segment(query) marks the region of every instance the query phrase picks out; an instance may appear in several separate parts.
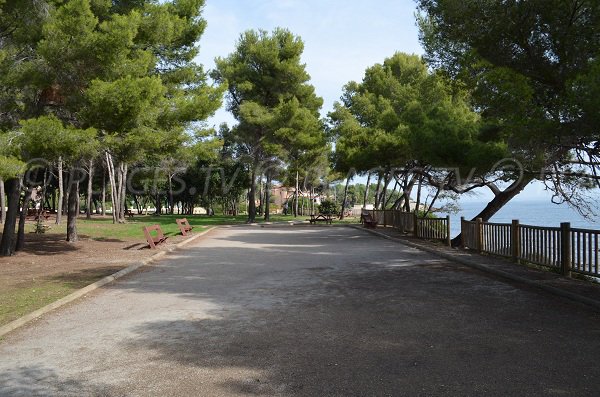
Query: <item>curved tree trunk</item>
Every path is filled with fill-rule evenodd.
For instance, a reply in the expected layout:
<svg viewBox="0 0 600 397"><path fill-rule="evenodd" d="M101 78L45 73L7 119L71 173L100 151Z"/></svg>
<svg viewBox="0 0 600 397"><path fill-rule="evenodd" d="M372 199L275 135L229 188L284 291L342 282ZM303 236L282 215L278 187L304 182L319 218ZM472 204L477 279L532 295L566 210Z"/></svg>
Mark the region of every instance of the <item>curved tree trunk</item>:
<svg viewBox="0 0 600 397"><path fill-rule="evenodd" d="M363 198L363 210L366 206L369 194L370 188L371 172L369 172L365 188L365 190Z"/></svg>
<svg viewBox="0 0 600 397"><path fill-rule="evenodd" d="M533 179L532 177L523 177L512 184L504 190L496 193L495 197L491 200L481 212L472 218L474 222L477 218L481 218L484 222L488 221L494 215L505 205L522 191ZM451 242L452 247L457 247L462 245L462 234L458 234Z"/></svg>
<svg viewBox="0 0 600 397"><path fill-rule="evenodd" d="M8 208L3 230L2 239L0 242L0 256L9 256L13 254L14 244L15 228L19 210L20 186L20 180L17 178L6 180L5 185L8 204Z"/></svg>
<svg viewBox="0 0 600 397"><path fill-rule="evenodd" d="M375 197L374 208L376 211L379 207L381 193L380 192L382 179L383 175L381 171L379 172L378 173L378 179L377 186L375 192Z"/></svg>
<svg viewBox="0 0 600 397"><path fill-rule="evenodd" d="M347 200L348 190L349 184L352 178L353 177L349 176L348 175L344 190L344 194L342 202L342 207L340 212L339 219L342 220L344 219L345 209L347 204Z"/></svg>

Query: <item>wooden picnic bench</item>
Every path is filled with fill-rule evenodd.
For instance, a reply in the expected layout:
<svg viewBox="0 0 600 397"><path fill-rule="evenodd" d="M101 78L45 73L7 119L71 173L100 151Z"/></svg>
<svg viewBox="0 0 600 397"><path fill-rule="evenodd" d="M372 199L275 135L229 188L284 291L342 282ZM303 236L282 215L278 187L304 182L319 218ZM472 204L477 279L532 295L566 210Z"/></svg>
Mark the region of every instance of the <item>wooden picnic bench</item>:
<svg viewBox="0 0 600 397"><path fill-rule="evenodd" d="M126 209L125 211L125 215L129 217L129 218L133 218L134 216L134 214L132 210L130 209Z"/></svg>
<svg viewBox="0 0 600 397"><path fill-rule="evenodd" d="M144 234L147 240L149 247L153 249L157 246L165 242L168 237L164 236L163 232L158 224L156 224L151 226L143 227ZM156 236L152 236L152 232L156 232Z"/></svg>
<svg viewBox="0 0 600 397"><path fill-rule="evenodd" d="M183 236L187 236L187 233L191 231L193 228L189 223L186 217L181 219L176 219L177 224Z"/></svg>
<svg viewBox="0 0 600 397"><path fill-rule="evenodd" d="M364 227L371 228L376 228L378 224L377 220L374 219L370 213L362 213L361 215L364 226Z"/></svg>
<svg viewBox="0 0 600 397"><path fill-rule="evenodd" d="M332 220L333 220L332 216L328 214L327 215L323 214L317 214L319 215L310 214L311 218L309 220L310 224L315 224L318 222L325 222L328 224L332 224Z"/></svg>

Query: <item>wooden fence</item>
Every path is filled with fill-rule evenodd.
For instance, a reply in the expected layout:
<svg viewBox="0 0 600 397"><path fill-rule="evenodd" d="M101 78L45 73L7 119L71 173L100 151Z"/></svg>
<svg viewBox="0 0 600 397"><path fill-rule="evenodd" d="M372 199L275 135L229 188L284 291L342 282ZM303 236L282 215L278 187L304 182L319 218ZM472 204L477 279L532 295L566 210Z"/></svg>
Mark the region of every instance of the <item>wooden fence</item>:
<svg viewBox="0 0 600 397"><path fill-rule="evenodd" d="M510 258L517 262L525 262L559 270L566 276L576 273L600 278L599 244L600 230L571 228L570 223L561 223L559 227L546 227L520 224L518 220L514 220L510 223L500 223L484 222L480 219L470 222L461 217L461 231L463 248L475 250L480 253L485 253ZM368 212L381 226L394 228L403 233L408 233L418 238L442 241L450 246L450 218L419 218L416 214L393 210L369 210Z"/></svg>
<svg viewBox="0 0 600 397"><path fill-rule="evenodd" d="M378 224L387 227L392 227L403 233L409 233L418 238L433 240L440 240L449 245L450 245L450 219L448 215L446 218L425 218L417 217L415 213L411 213L395 210L369 210L368 212Z"/></svg>
<svg viewBox="0 0 600 397"><path fill-rule="evenodd" d="M572 272L596 277L600 277L599 266L599 240L600 230L594 230L571 228L569 223L561 223L560 227L546 227L527 225L522 225L516 220L509 224L483 222L479 219L475 221L468 221L461 217L461 228L463 247L475 250L481 253L486 253L510 258L516 261L522 261L560 270L565 276L570 276Z"/></svg>

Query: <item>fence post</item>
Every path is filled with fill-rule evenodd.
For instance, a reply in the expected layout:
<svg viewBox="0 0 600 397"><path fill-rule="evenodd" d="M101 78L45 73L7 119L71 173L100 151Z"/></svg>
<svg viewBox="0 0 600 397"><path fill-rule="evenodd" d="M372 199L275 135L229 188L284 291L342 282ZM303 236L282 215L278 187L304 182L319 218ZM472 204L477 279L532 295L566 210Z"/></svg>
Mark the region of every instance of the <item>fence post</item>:
<svg viewBox="0 0 600 397"><path fill-rule="evenodd" d="M460 225L461 241L461 245L464 250L465 247L465 239L468 234L465 227L464 226L465 218L466 217L462 216L460 218Z"/></svg>
<svg viewBox="0 0 600 397"><path fill-rule="evenodd" d="M511 256L514 261L518 261L521 250L520 231L520 227L519 220L512 220L511 229L511 237L510 241L511 247Z"/></svg>
<svg viewBox="0 0 600 397"><path fill-rule="evenodd" d="M571 277L571 265L572 267L571 258L571 251L570 226L570 222L560 223L561 235L561 242L560 246L561 250L560 254L561 262L561 269L563 276Z"/></svg>
<svg viewBox="0 0 600 397"><path fill-rule="evenodd" d="M476 221L475 228L476 236L475 234L476 245L476 249L478 253L482 253L483 249L483 229L482 218L477 218Z"/></svg>
<svg viewBox="0 0 600 397"><path fill-rule="evenodd" d="M384 227L387 227L387 210L384 209L383 212L383 221Z"/></svg>
<svg viewBox="0 0 600 397"><path fill-rule="evenodd" d="M418 222L418 216L416 212L416 210L413 214L414 218L414 226L413 230L414 234L414 237L418 238L419 237Z"/></svg>
<svg viewBox="0 0 600 397"><path fill-rule="evenodd" d="M446 234L447 244L450 248L451 246L451 234L450 221L450 217L448 214L446 217Z"/></svg>

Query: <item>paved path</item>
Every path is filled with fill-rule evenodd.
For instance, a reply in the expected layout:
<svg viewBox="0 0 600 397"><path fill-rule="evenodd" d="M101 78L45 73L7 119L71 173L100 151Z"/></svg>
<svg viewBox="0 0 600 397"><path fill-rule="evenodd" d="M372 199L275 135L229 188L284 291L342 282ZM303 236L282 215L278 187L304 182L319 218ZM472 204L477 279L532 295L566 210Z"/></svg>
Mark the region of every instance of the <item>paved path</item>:
<svg viewBox="0 0 600 397"><path fill-rule="evenodd" d="M600 315L584 306L501 281L355 229L340 227L234 227L210 233L188 248L170 254L158 264L40 319L33 325L10 335L0 342L0 396L244 396L248 395L357 396L597 396L600 389Z"/></svg>

